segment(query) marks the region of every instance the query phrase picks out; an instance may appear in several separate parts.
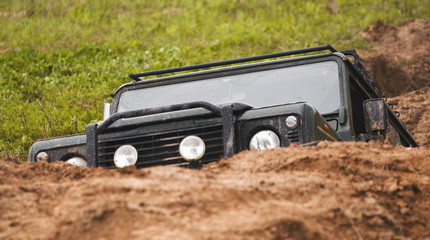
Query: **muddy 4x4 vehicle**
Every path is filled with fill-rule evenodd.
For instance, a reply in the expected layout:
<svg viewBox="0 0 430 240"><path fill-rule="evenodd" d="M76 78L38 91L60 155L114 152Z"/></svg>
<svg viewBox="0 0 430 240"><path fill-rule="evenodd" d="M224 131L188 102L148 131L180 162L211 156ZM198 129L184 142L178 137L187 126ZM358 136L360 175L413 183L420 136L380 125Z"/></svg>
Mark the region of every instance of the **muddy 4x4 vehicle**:
<svg viewBox="0 0 430 240"><path fill-rule="evenodd" d="M223 157L227 158L240 151L315 144L321 140L344 141L361 141L390 139L395 145L418 146L414 140L375 86L354 50L339 52L329 45L317 47L212 63L139 73L129 75L136 81L122 86L113 94L112 105L108 107L102 122L88 125L85 134L43 140L35 143L29 152L29 161L65 161L78 165L111 168L133 165L140 167L160 165L177 165L197 168L204 164L216 161ZM201 70L193 72L168 76L142 82L141 77L191 70ZM281 57L307 53L314 54L300 57L272 60ZM315 54L320 51L331 51L324 54ZM269 61L254 62L262 59L273 59ZM225 67L206 70L216 66Z"/></svg>

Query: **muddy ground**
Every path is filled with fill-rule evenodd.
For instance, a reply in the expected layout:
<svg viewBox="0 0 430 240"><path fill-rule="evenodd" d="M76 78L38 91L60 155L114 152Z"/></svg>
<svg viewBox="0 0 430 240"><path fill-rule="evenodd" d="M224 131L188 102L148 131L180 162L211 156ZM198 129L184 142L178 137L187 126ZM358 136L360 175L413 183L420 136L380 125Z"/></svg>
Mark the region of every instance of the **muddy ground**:
<svg viewBox="0 0 430 240"><path fill-rule="evenodd" d="M92 169L72 166L64 163L16 163L10 160L0 160L0 239L358 239L430 239L430 129L429 46L430 20L415 20L396 27L379 23L367 29L363 34L374 47L372 51L359 52L367 65L374 63L371 72L385 94L396 97L389 99L421 146L417 148L394 147L388 143L336 143L322 142L314 147L287 148L258 152L243 152L230 159L208 165L199 171L167 166L142 169L129 168L118 170ZM381 73L392 73L389 78L380 77ZM396 49L391 58L387 58L387 52L391 53Z"/></svg>

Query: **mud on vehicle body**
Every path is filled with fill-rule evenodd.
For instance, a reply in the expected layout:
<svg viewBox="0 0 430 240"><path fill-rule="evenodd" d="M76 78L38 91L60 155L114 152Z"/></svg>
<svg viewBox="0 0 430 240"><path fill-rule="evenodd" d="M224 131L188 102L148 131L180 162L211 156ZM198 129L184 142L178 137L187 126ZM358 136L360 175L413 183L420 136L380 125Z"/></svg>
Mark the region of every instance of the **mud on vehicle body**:
<svg viewBox="0 0 430 240"><path fill-rule="evenodd" d="M111 168L133 165L144 167L159 165L177 165L198 168L203 164L209 163L245 150L311 145L323 140L340 141L390 140L394 145L413 146L417 144L376 87L354 50L339 52L329 45L317 47L219 62L139 73L129 75L135 82L123 85L113 95L112 105L108 107L102 122L87 125L87 133L38 141L32 147L29 154L29 161L65 161L78 165ZM167 76L141 82L141 77L171 73L190 70L200 70L194 72ZM306 53L314 54L300 57L272 60L275 58ZM201 70L217 66L225 67L206 70ZM326 50L331 52L320 54L315 53ZM252 62L267 59L273 59L269 61Z"/></svg>

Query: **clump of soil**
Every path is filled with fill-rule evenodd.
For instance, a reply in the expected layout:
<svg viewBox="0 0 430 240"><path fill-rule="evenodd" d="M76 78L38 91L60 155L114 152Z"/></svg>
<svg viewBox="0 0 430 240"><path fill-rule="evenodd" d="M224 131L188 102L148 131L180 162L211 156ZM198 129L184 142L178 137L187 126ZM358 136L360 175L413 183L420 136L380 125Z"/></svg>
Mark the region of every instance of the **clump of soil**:
<svg viewBox="0 0 430 240"><path fill-rule="evenodd" d="M375 52L360 53L377 74L380 70L377 64L371 64L387 49L396 53L379 66L401 71L385 82L379 82L392 96L401 93L403 89L419 89L407 94L389 99L421 147L417 148L395 147L389 144L356 142L342 143L321 142L317 146L277 149L265 151L243 152L231 158L207 165L199 171L169 166L143 169L130 168L109 170L78 167L59 162L51 164L43 163L18 163L12 160L0 160L0 239L359 239L430 239L430 147L430 88L422 88L426 79L417 78L428 71L429 58L417 57L421 51L428 55L428 42L411 39L424 36L419 31L427 32L428 20L415 20L398 27L378 23L365 31L374 45ZM399 62L391 63L390 60L400 61L411 58L412 68L394 68ZM402 52L397 42L406 44L404 48L411 50ZM403 74L410 77L400 81L396 77ZM409 43L419 44L413 49Z"/></svg>
<svg viewBox="0 0 430 240"><path fill-rule="evenodd" d="M374 47L369 51L360 51L360 55L364 63L368 69L377 86L382 92L388 96L395 96L425 87L430 86L430 19L416 19L405 23L397 27L389 24L385 24L379 21L374 25L367 28L362 35Z"/></svg>

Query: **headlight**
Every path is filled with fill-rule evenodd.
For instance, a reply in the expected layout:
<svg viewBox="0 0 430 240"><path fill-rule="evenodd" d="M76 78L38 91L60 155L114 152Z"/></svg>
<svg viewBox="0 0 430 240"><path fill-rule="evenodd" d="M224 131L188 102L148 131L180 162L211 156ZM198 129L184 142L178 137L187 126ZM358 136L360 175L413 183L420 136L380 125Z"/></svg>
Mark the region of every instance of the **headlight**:
<svg viewBox="0 0 430 240"><path fill-rule="evenodd" d="M194 160L198 160L202 158L205 152L205 144L203 140L200 137L192 135L185 138L181 141L179 148L180 155L186 160L189 161Z"/></svg>
<svg viewBox="0 0 430 240"><path fill-rule="evenodd" d="M293 129L297 127L298 125L298 118L295 116L291 116L293 115L289 116L286 119L286 126L291 129Z"/></svg>
<svg viewBox="0 0 430 240"><path fill-rule="evenodd" d="M37 154L36 159L37 162L44 161L48 162L49 160L49 155L45 152L41 152Z"/></svg>
<svg viewBox="0 0 430 240"><path fill-rule="evenodd" d="M121 168L133 165L135 165L137 161L138 156L138 152L137 151L133 146L129 145L123 145L117 149L114 155L114 163L116 167Z"/></svg>
<svg viewBox="0 0 430 240"><path fill-rule="evenodd" d="M87 167L87 162L84 158L76 156L75 156L71 158L66 161L67 163L78 166L83 166Z"/></svg>
<svg viewBox="0 0 430 240"><path fill-rule="evenodd" d="M276 148L280 146L280 140L276 133L270 130L264 130L257 133L253 136L252 137L249 144L249 149L252 150L262 150L267 149Z"/></svg>

